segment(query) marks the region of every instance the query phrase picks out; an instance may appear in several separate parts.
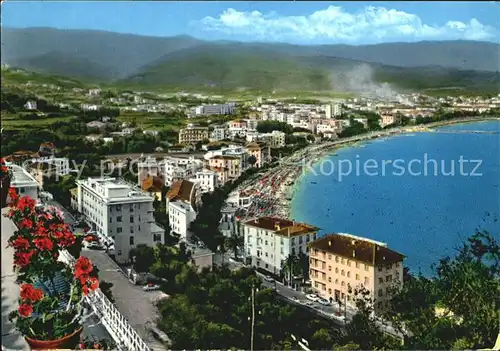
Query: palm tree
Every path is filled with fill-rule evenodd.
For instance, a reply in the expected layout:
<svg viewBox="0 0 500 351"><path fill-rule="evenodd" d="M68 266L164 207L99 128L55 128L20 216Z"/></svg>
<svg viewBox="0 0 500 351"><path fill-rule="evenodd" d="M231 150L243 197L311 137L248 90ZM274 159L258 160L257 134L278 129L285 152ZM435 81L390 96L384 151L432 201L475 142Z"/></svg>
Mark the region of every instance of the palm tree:
<svg viewBox="0 0 500 351"><path fill-rule="evenodd" d="M282 267L282 272L283 272L288 275L288 286L290 286L293 279L294 273L298 273L300 271L300 267L298 265L298 260L296 255L292 254L290 254L284 261Z"/></svg>
<svg viewBox="0 0 500 351"><path fill-rule="evenodd" d="M303 278L303 282L304 282L308 279L309 273L309 256L302 252L299 252L298 257L297 255L298 265Z"/></svg>
<svg viewBox="0 0 500 351"><path fill-rule="evenodd" d="M243 247L244 243L244 239L243 236L236 234L225 238L224 243L225 248L229 251L231 251L234 253L234 257L237 261L238 257L238 254L239 248Z"/></svg>

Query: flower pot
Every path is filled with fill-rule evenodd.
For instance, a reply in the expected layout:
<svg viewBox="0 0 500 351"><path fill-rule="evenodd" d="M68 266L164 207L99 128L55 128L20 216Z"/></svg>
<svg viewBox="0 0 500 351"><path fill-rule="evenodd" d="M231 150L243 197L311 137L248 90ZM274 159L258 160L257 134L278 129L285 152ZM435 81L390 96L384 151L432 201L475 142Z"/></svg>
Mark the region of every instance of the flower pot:
<svg viewBox="0 0 500 351"><path fill-rule="evenodd" d="M11 181L11 177L12 176L8 175L1 179L0 188L1 193L0 194L0 204L1 208L4 208L7 204L8 191L10 186Z"/></svg>
<svg viewBox="0 0 500 351"><path fill-rule="evenodd" d="M79 344L80 340L80 335L83 330L82 326L75 331L71 334L59 339L53 340L38 340L30 338L26 336L24 337L32 350L44 350L51 349L55 350L68 349L75 349L78 344Z"/></svg>

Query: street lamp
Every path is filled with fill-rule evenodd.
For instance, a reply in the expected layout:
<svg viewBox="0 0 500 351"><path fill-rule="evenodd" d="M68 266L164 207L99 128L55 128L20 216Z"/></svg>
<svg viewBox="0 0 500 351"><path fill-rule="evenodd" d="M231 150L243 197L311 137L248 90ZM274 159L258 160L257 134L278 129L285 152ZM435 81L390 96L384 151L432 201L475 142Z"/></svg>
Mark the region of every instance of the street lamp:
<svg viewBox="0 0 500 351"><path fill-rule="evenodd" d="M251 337L250 342L251 346L250 350L253 351L254 349L254 340L255 320L255 293L259 291L255 286L256 285L252 284L251 289L251 298L250 296L251 304L251 317L248 318L251 319Z"/></svg>

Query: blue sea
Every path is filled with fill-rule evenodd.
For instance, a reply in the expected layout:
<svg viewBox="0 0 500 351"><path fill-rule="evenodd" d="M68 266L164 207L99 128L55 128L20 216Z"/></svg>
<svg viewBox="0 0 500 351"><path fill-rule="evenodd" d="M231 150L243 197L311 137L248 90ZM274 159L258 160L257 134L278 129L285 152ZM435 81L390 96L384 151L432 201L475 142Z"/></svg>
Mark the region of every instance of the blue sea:
<svg viewBox="0 0 500 351"><path fill-rule="evenodd" d="M323 235L329 233L349 233L384 242L391 248L406 255L405 265L414 273L433 274L432 264L437 264L442 257L455 255L460 244L478 229L487 230L500 240L500 134L444 133L434 133L428 132L403 135L371 141L352 147L342 148L312 165L312 170L305 172L296 184L291 209L293 219L319 226ZM487 121L474 123L450 125L438 130L500 131L500 121Z"/></svg>

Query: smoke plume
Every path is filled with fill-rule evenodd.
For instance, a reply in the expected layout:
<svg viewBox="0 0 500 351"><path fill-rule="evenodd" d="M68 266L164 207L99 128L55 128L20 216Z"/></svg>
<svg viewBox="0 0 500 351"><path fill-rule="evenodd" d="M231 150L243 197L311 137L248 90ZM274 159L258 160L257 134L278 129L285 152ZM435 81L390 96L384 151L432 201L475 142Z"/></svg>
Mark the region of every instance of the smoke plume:
<svg viewBox="0 0 500 351"><path fill-rule="evenodd" d="M362 64L350 70L341 72L333 72L331 75L331 79L332 89L335 91L356 93L364 96L385 99L397 99L398 92L388 83L377 83L374 79L374 73L372 67L367 64Z"/></svg>

